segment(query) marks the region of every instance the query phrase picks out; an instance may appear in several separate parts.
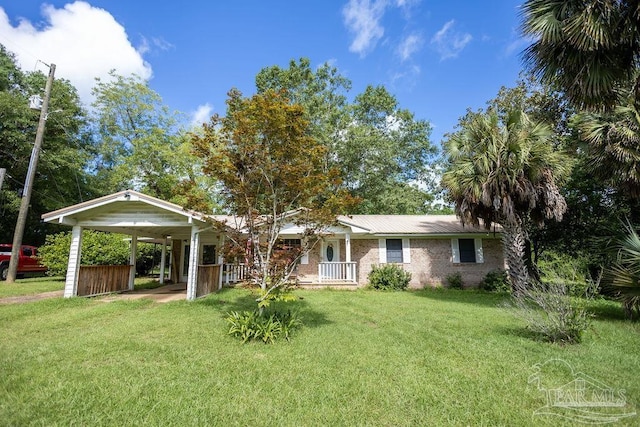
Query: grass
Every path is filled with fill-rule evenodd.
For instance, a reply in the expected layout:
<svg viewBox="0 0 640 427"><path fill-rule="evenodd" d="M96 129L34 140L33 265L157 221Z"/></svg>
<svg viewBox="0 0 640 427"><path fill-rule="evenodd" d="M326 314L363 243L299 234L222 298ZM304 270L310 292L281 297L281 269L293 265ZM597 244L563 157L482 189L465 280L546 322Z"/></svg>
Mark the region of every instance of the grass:
<svg viewBox="0 0 640 427"><path fill-rule="evenodd" d="M12 284L8 284L4 282L0 281L0 298L18 296L34 295L40 293L63 290L65 279L60 277L41 277L39 278L18 279ZM150 278L135 278L134 289L151 289L160 286L157 280Z"/></svg>
<svg viewBox="0 0 640 427"><path fill-rule="evenodd" d="M32 295L35 294L60 290L64 290L64 278L44 277L38 277L40 278L17 279L13 284L8 284L4 281L0 281L0 298L16 296Z"/></svg>
<svg viewBox="0 0 640 427"><path fill-rule="evenodd" d="M146 300L103 302L98 298L51 299L27 304L0 306L0 425L511 425L559 425L562 418L534 416L533 411L544 405L544 394L527 381L534 365L556 357L616 389L623 389L632 411L639 407L640 393L637 370L640 365L640 325L626 322L617 304L599 300L592 305L597 317L580 345L565 347L534 340L511 314L497 307L505 296L468 291L434 290L416 292L330 291L297 291L297 306L306 325L290 341L268 345L253 343L245 345L226 335L225 312L253 308L253 297L245 290L233 288L191 303L185 301L157 304ZM638 424L640 415L622 422Z"/></svg>

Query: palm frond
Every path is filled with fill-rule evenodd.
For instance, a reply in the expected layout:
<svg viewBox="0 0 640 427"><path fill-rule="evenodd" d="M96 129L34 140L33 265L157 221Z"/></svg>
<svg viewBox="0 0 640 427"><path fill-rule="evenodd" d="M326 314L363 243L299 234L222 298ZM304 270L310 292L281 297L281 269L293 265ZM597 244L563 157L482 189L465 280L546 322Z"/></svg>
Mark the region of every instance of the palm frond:
<svg viewBox="0 0 640 427"><path fill-rule="evenodd" d="M604 107L609 110L619 101L617 86L630 79L637 65L640 39L639 22L633 2L590 0L529 0L524 3L521 10L522 23L521 30L523 34L535 40L523 53L524 64L538 77L548 82L558 83L566 94L576 106L597 109Z"/></svg>
<svg viewBox="0 0 640 427"><path fill-rule="evenodd" d="M553 133L547 125L532 122L522 110L511 110L502 119L494 112L476 115L457 133L444 144L449 164L443 175L442 184L455 204L457 214L465 221L476 223L480 220L519 223L533 211L536 223L551 218L560 219L567 207L555 181L567 175L571 166L567 157L555 151L551 143Z"/></svg>

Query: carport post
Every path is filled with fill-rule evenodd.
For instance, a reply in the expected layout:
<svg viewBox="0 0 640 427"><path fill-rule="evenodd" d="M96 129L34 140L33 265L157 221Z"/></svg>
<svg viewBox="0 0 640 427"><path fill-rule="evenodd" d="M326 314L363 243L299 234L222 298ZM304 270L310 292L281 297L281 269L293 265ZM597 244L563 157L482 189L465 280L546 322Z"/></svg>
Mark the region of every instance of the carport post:
<svg viewBox="0 0 640 427"><path fill-rule="evenodd" d="M187 300L194 300L196 299L199 253L199 231L198 227L194 225L191 230L190 250L188 267L187 286Z"/></svg>
<svg viewBox="0 0 640 427"><path fill-rule="evenodd" d="M165 274L165 267L166 261L165 263L166 255L167 251L166 251L168 240L166 236L165 235L164 240L162 247L161 256L160 271L159 282L160 284L164 284Z"/></svg>
<svg viewBox="0 0 640 427"><path fill-rule="evenodd" d="M131 241L130 264L130 269L131 267L129 278L129 283L128 290L134 290L134 283L136 271L136 265L137 243L137 234L134 232L131 236Z"/></svg>
<svg viewBox="0 0 640 427"><path fill-rule="evenodd" d="M220 236L220 248L218 252L219 253L218 260L218 264L220 264L220 271L218 289L222 289L223 283L224 260L223 251L225 240L225 235L221 235L223 236Z"/></svg>
<svg viewBox="0 0 640 427"><path fill-rule="evenodd" d="M72 229L71 242L69 254L68 265L65 283L64 296L66 299L77 295L79 270L80 268L81 253L82 227L75 225Z"/></svg>

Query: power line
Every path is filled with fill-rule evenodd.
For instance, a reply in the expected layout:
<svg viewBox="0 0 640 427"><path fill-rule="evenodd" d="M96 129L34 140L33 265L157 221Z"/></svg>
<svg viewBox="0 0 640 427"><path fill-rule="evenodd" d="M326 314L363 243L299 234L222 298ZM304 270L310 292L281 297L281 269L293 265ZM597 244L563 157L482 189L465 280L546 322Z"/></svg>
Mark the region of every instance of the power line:
<svg viewBox="0 0 640 427"><path fill-rule="evenodd" d="M39 196L48 200L56 203L57 206L64 206L65 202L62 201L58 199L52 198L49 194L38 191L34 189L33 192ZM21 187L25 184L22 182L7 174L6 176Z"/></svg>
<svg viewBox="0 0 640 427"><path fill-rule="evenodd" d="M25 47L20 45L20 44L0 34L0 38L5 40L3 41L7 42L8 41L10 45L12 45L19 49L21 53L29 56L36 60L35 64L34 65L34 72L36 68L38 63L40 62L48 66L49 65L39 60L37 56L35 54ZM15 54L17 53L12 51L10 51Z"/></svg>

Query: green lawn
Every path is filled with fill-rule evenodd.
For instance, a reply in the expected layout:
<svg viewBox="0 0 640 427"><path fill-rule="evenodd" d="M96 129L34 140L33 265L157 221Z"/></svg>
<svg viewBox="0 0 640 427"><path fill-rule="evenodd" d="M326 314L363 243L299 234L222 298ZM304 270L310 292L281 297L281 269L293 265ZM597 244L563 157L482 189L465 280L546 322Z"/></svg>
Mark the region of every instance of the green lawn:
<svg viewBox="0 0 640 427"><path fill-rule="evenodd" d="M296 291L305 325L291 341L268 345L254 343L245 345L226 335L225 312L252 307L251 297L246 290L226 290L195 302L153 303L145 300L105 302L84 298L46 300L27 304L0 306L0 424L5 425L338 425L559 425L561 418L534 416L532 412L545 404L544 394L527 381L534 365L557 357L617 390L623 388L628 411L640 411L640 383L637 376L640 363L640 325L624 321L617 305L603 301L592 304L598 316L582 344L567 347L535 341L512 315L498 306L506 297L470 291L432 291L384 293L369 291ZM617 425L639 425L639 414Z"/></svg>
<svg viewBox="0 0 640 427"><path fill-rule="evenodd" d="M13 284L8 284L4 281L0 281L0 298L18 296L29 295L60 290L64 290L64 278L40 277L39 278L17 279Z"/></svg>

